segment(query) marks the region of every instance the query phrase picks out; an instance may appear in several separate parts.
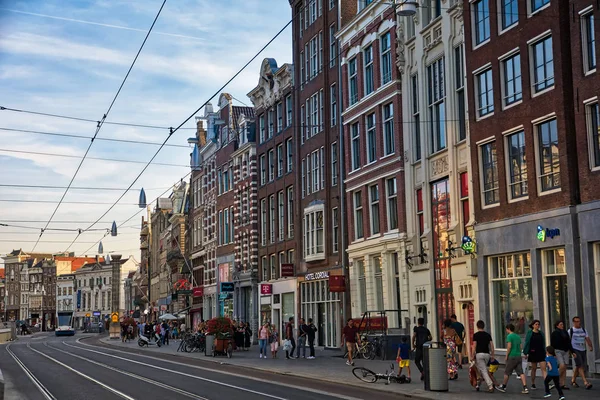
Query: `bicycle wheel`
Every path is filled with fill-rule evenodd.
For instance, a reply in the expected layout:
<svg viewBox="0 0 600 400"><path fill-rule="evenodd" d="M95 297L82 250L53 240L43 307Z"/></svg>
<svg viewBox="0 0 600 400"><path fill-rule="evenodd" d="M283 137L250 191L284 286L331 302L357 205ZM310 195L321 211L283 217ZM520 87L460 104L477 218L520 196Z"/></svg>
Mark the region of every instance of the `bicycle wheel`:
<svg viewBox="0 0 600 400"><path fill-rule="evenodd" d="M361 348L359 352L362 358L365 359L370 359L371 355L371 354L373 351L373 347L371 343L370 342L366 342Z"/></svg>
<svg viewBox="0 0 600 400"><path fill-rule="evenodd" d="M375 383L378 379L376 374L372 371L363 367L355 367L357 368L353 368L352 372L356 378L357 378L364 382L369 383Z"/></svg>

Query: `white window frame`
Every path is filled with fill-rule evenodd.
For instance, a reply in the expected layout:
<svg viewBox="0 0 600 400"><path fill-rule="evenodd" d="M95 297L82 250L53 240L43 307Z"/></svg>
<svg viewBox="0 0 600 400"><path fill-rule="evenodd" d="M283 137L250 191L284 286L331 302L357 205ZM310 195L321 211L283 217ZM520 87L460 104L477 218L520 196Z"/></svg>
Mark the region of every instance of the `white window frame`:
<svg viewBox="0 0 600 400"><path fill-rule="evenodd" d="M286 99L286 127L291 127L291 126L293 122L293 113L292 96L287 94Z"/></svg>
<svg viewBox="0 0 600 400"><path fill-rule="evenodd" d="M351 172L361 169L360 145L360 127L358 122L350 125L351 149Z"/></svg>
<svg viewBox="0 0 600 400"><path fill-rule="evenodd" d="M282 190L278 192L278 215L279 241L281 241L285 240L285 204L284 191Z"/></svg>
<svg viewBox="0 0 600 400"><path fill-rule="evenodd" d="M381 83L381 87L392 81L392 73L393 69L392 60L392 55L391 51L392 47L391 40L391 32L389 31L380 36L379 40L380 44Z"/></svg>
<svg viewBox="0 0 600 400"><path fill-rule="evenodd" d="M336 29L336 23L334 23L329 26L329 41L330 45L329 50L329 67L332 68L336 65L336 61L338 56L337 53L337 41L335 37Z"/></svg>
<svg viewBox="0 0 600 400"><path fill-rule="evenodd" d="M510 0L509 6L512 8L514 5L516 8L516 13L511 12L506 14L505 11L512 11L505 7L505 0L500 0L498 3L498 19L499 35L500 35L517 26L519 22L520 17L518 11L518 6L519 0ZM511 20L511 24L504 26L504 15L516 15L516 20Z"/></svg>
<svg viewBox="0 0 600 400"><path fill-rule="evenodd" d="M523 102L523 90L522 69L521 54L518 48L515 48L508 53L500 57L501 92L503 109L507 109ZM508 64L509 60L513 66L512 70L513 78L509 84L507 74ZM508 90L509 86L513 86L514 93L512 96L508 94ZM518 77L515 76L516 66L515 58L518 58ZM513 97L516 99L509 103L508 101L509 97ZM517 81L520 88L520 92L517 92Z"/></svg>
<svg viewBox="0 0 600 400"><path fill-rule="evenodd" d="M595 30L595 19L592 5L579 13L580 17L579 19L581 23L581 45L583 61L583 70L586 76L595 72L596 72L597 66L597 60Z"/></svg>
<svg viewBox="0 0 600 400"><path fill-rule="evenodd" d="M376 130L377 125L375 112L367 115L366 118L366 147L367 165L368 165L377 161L377 134Z"/></svg>
<svg viewBox="0 0 600 400"><path fill-rule="evenodd" d="M496 140L487 140L483 143L478 143L478 154L480 174L481 204L483 209L488 208L495 207L500 205L499 190L499 177L498 154L497 144ZM490 160L492 168L495 168L495 176L492 170L491 184L496 186L486 189L486 180L484 160L484 147L494 145L495 157ZM490 192L495 193L489 202L485 195Z"/></svg>
<svg viewBox="0 0 600 400"><path fill-rule="evenodd" d="M325 149L323 145L320 149L320 158L319 156L320 164L320 172L321 182L320 184L321 190L325 189L325 159L326 161L325 154Z"/></svg>
<svg viewBox="0 0 600 400"><path fill-rule="evenodd" d="M397 181L395 177L385 179L386 201L387 231L396 231L399 229L398 212L398 204L397 200L398 196L397 189ZM395 213L395 224L392 223L392 218ZM392 207L392 203L395 203L395 207ZM395 225L395 227L391 226Z"/></svg>
<svg viewBox="0 0 600 400"><path fill-rule="evenodd" d="M333 207L332 210L332 253L338 253L339 249L339 244L338 240L339 234L339 211L338 207Z"/></svg>
<svg viewBox="0 0 600 400"><path fill-rule="evenodd" d="M562 183L560 165L560 142L558 125L558 121L554 113L552 116L544 117L533 122L534 127L536 172L537 190L539 196L560 192L562 187ZM559 154L557 156L558 166L558 170L547 174L542 175L541 167L540 163L542 158L542 154L540 148L540 142L541 126L546 123L550 123L555 120L556 126L556 135ZM559 185L544 189L543 188L542 179L546 176L552 175L557 173L559 177Z"/></svg>
<svg viewBox="0 0 600 400"><path fill-rule="evenodd" d="M288 173L292 172L293 168L293 143L292 138L288 138L286 141L286 147L287 167L287 173Z"/></svg>
<svg viewBox="0 0 600 400"><path fill-rule="evenodd" d="M287 188L287 222L288 238L294 238L294 217L295 213L294 206L294 189L292 185Z"/></svg>
<svg viewBox="0 0 600 400"><path fill-rule="evenodd" d="M590 171L600 171L600 116L599 112L600 106L599 107L598 96L592 99L584 102L586 118L586 128L588 140L589 156ZM593 110L595 107L596 113L595 119L593 116ZM595 134L597 138L593 138Z"/></svg>
<svg viewBox="0 0 600 400"><path fill-rule="evenodd" d="M333 142L331 145L331 185L333 186L337 186L338 182L339 171L338 170L338 153L337 142Z"/></svg>
<svg viewBox="0 0 600 400"><path fill-rule="evenodd" d="M283 129L283 104L282 102L278 102L276 106L277 122L277 131L278 133L282 131Z"/></svg>
<svg viewBox="0 0 600 400"><path fill-rule="evenodd" d="M277 177L279 177L283 176L284 170L284 151L283 144L279 144L277 147Z"/></svg>
<svg viewBox="0 0 600 400"><path fill-rule="evenodd" d="M491 16L489 0L478 0L472 2L471 5L473 37L473 48L481 47L490 41L491 33ZM483 36L479 37L479 28L480 24L483 24ZM482 18L478 19L481 14ZM485 11L487 8L487 16ZM480 9L483 5L484 7Z"/></svg>
<svg viewBox="0 0 600 400"><path fill-rule="evenodd" d="M312 178L312 191L313 193L317 192L321 190L320 183L320 169L319 150L315 150L315 151L311 153Z"/></svg>
<svg viewBox="0 0 600 400"><path fill-rule="evenodd" d="M534 5L537 0L529 0L527 1L528 13L528 17L531 17L536 14L547 8L551 6L551 0L541 0L543 1L547 1L547 2L536 9L534 9Z"/></svg>
<svg viewBox="0 0 600 400"><path fill-rule="evenodd" d="M274 149L270 149L267 154L268 154L267 160L268 164L269 178L269 182L273 181L275 178L275 153Z"/></svg>
<svg viewBox="0 0 600 400"><path fill-rule="evenodd" d="M259 135L260 143L263 143L265 140L265 117L264 113L259 116Z"/></svg>
<svg viewBox="0 0 600 400"><path fill-rule="evenodd" d="M305 180L306 178L306 162L304 158L301 161L301 186L302 198L305 198L306 194Z"/></svg>
<svg viewBox="0 0 600 400"><path fill-rule="evenodd" d="M369 220L370 236L379 235L381 232L380 203L379 184L375 184L368 187L369 202Z"/></svg>
<svg viewBox="0 0 600 400"><path fill-rule="evenodd" d="M363 191L359 190L353 193L353 203L354 225L354 240L360 240L364 238L364 221L362 201L362 192ZM359 231L359 221L361 229Z"/></svg>
<svg viewBox="0 0 600 400"><path fill-rule="evenodd" d="M348 87L349 103L349 107L357 103L359 98L358 88L357 71L357 58L355 57L348 61Z"/></svg>
<svg viewBox="0 0 600 400"><path fill-rule="evenodd" d="M529 41L528 40L529 58L529 65L530 81L532 97L535 97L554 89L556 84L555 77L554 55L553 54L554 42L550 31L548 31L543 34ZM538 83L536 80L536 76L535 49L534 51L535 46L549 39L552 44L552 75L551 77L544 75L544 79ZM544 51L544 58L543 62L544 66L548 65L546 58L546 54ZM535 88L542 83L547 86L539 89ZM548 84L549 80L553 83Z"/></svg>
<svg viewBox="0 0 600 400"><path fill-rule="evenodd" d="M428 98L429 120L429 128L431 144L430 153L434 154L448 148L447 137L447 132L446 117L441 117L447 115L446 98L446 89L445 56L437 59L427 66L428 82L431 86Z"/></svg>
<svg viewBox="0 0 600 400"><path fill-rule="evenodd" d="M382 106L383 127L384 157L391 155L395 153L395 141L394 118L394 110L393 103L389 103Z"/></svg>
<svg viewBox="0 0 600 400"><path fill-rule="evenodd" d="M321 260L325 259L325 245L326 241L325 218L325 211L324 204L317 204L304 209L304 224L303 228L304 232L304 247L305 261L309 262Z"/></svg>
<svg viewBox="0 0 600 400"><path fill-rule="evenodd" d="M276 195L272 194L269 197L269 207L268 211L269 231L270 243L275 243L275 237L276 239L275 230L275 196Z"/></svg>
<svg viewBox="0 0 600 400"><path fill-rule="evenodd" d="M364 96L368 96L375 91L374 63L374 51L372 45L368 45L363 51L363 79L364 83L363 87L364 91Z"/></svg>
<svg viewBox="0 0 600 400"><path fill-rule="evenodd" d="M505 161L507 188L507 194L509 202L513 202L525 200L529 198L528 171L526 160L527 160L526 151L526 143L525 134L522 126L504 133ZM511 140L515 135L522 135L523 144L522 142L523 152L522 157L523 157L525 169L520 171L521 181L513 181L513 175L511 169L513 164L512 162L511 151L512 147ZM519 185L527 190L527 193L523 193L523 189L521 189L521 195L515 197L512 188Z"/></svg>
<svg viewBox="0 0 600 400"><path fill-rule="evenodd" d="M337 87L336 83L335 83L330 86L330 103L331 123L331 127L335 126L337 122Z"/></svg>

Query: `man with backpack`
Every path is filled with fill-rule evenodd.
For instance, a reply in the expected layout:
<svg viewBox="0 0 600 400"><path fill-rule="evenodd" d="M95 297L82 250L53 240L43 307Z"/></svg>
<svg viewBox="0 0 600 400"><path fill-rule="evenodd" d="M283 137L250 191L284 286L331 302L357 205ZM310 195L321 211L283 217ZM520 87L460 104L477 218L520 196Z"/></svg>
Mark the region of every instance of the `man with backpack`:
<svg viewBox="0 0 600 400"><path fill-rule="evenodd" d="M424 380L423 369L422 360L423 362L423 347L424 343L432 339L431 332L424 325L424 318L418 318L418 326L414 327L412 341L413 350L415 351L415 363L421 374L421 380Z"/></svg>
<svg viewBox="0 0 600 400"><path fill-rule="evenodd" d="M568 331L571 341L574 368L571 385L575 387L579 387L576 381L577 376L581 375L586 389L592 389L592 384L586 379L585 370L587 363L586 342L590 351L593 351L592 341L590 339L585 329L581 325L581 321L580 317L576 316L572 318L573 326Z"/></svg>

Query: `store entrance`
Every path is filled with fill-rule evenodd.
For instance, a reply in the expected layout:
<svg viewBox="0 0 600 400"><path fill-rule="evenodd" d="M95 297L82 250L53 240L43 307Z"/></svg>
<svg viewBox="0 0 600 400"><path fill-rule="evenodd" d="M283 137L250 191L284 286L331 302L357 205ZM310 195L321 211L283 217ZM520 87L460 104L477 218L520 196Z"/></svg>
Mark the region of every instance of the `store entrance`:
<svg viewBox="0 0 600 400"><path fill-rule="evenodd" d="M317 323L318 333L317 331L318 337L318 345L322 347L325 343L325 320L326 322L325 313L325 304L323 303L318 303L317 306Z"/></svg>

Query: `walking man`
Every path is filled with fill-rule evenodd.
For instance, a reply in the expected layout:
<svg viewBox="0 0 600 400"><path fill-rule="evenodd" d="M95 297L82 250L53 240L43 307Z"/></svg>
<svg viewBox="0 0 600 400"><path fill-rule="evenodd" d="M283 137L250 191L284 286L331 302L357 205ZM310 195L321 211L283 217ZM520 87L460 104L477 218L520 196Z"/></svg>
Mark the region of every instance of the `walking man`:
<svg viewBox="0 0 600 400"><path fill-rule="evenodd" d="M308 318L308 326L307 339L309 344L310 354L308 358L309 359L315 359L315 350L314 345L317 329L313 322L312 318Z"/></svg>
<svg viewBox="0 0 600 400"><path fill-rule="evenodd" d="M305 322L304 318L300 318L299 322L298 333L298 343L297 358L300 358L302 353L302 358L306 358L306 344L308 327L305 323Z"/></svg>
<svg viewBox="0 0 600 400"><path fill-rule="evenodd" d="M357 342L360 346L360 337L358 332L358 328L355 327L352 319L347 319L347 325L343 328L342 337L342 349L344 345L345 345L348 352L346 365L354 366L353 358L353 352Z"/></svg>
<svg viewBox="0 0 600 400"><path fill-rule="evenodd" d="M572 318L573 325L568 332L571 339L571 343L574 367L573 376L570 384L575 387L579 387L576 381L577 376L581 375L586 389L592 389L592 384L587 379L585 375L585 370L587 363L586 342L590 351L593 351L593 345L585 329L581 325L581 321L580 317L576 316Z"/></svg>
<svg viewBox="0 0 600 400"><path fill-rule="evenodd" d="M480 373L482 379L484 380L488 387L488 392L493 392L494 390L493 382L488 373L487 366L490 360L494 360L494 347L491 335L484 331L485 323L480 319L476 324L478 331L473 336L473 340L471 352L474 356L472 361L475 361L477 368ZM479 381L475 389L479 392Z"/></svg>
<svg viewBox="0 0 600 400"><path fill-rule="evenodd" d="M415 363L421 374L421 380L424 380L423 369L423 347L424 343L432 339L431 332L424 325L424 318L420 317L417 322L418 326L414 327L413 332L412 342L412 346L415 352Z"/></svg>
<svg viewBox="0 0 600 400"><path fill-rule="evenodd" d="M286 351L286 359L290 359L290 355L291 353L291 358L295 358L294 355L294 351L296 347L296 343L295 343L293 331L294 325L294 318L290 316L289 321L286 325L285 330L285 336L287 340L289 340L292 346L291 351Z"/></svg>
<svg viewBox="0 0 600 400"><path fill-rule="evenodd" d="M506 340L507 346L505 362L505 371L502 385L496 387L498 391L505 393L508 381L513 371L516 371L521 380L523 387L521 394L529 394L526 382L526 377L523 372L521 355L522 349L522 342L520 336L514 333L516 327L512 324L508 324L506 327L507 336Z"/></svg>
<svg viewBox="0 0 600 400"><path fill-rule="evenodd" d="M462 369L463 353L463 347L465 340L465 328L463 324L457 321L457 316L453 313L450 318L452 323L451 322L451 326L456 332L458 337L461 339L462 343L457 345L457 352L455 353L457 358L456 362L459 368Z"/></svg>

